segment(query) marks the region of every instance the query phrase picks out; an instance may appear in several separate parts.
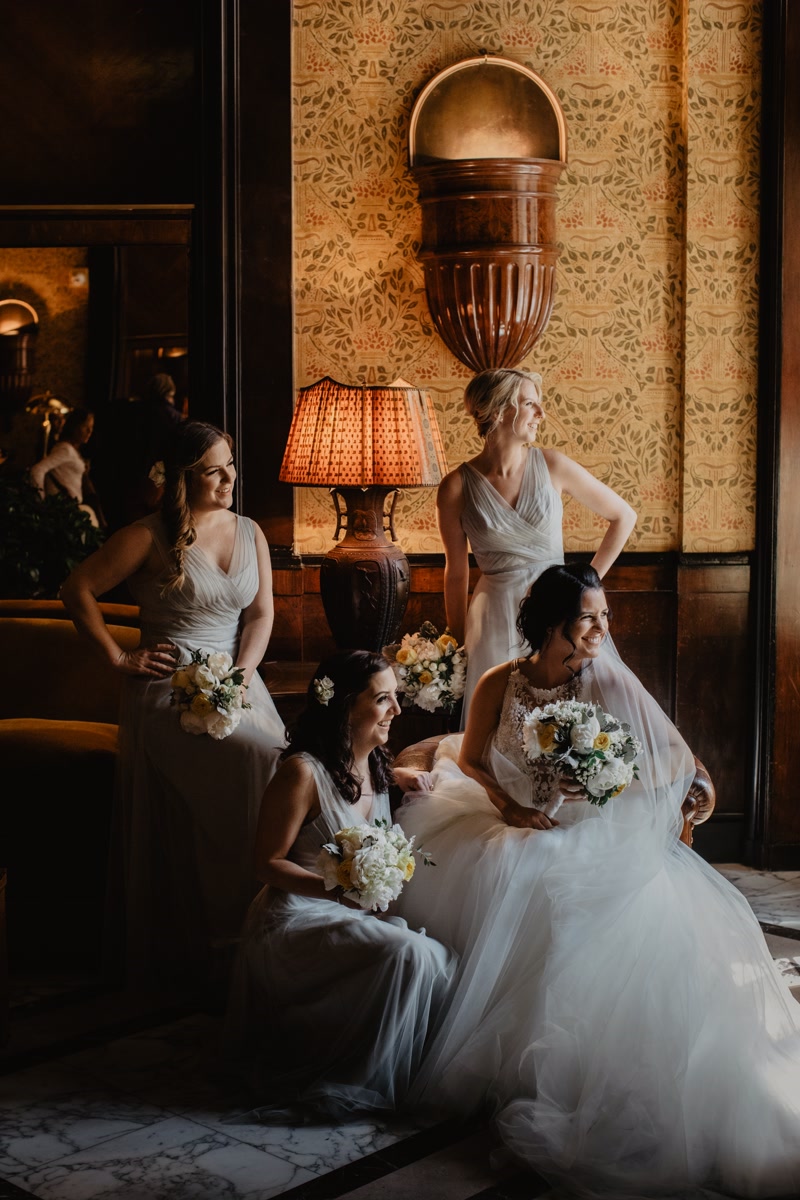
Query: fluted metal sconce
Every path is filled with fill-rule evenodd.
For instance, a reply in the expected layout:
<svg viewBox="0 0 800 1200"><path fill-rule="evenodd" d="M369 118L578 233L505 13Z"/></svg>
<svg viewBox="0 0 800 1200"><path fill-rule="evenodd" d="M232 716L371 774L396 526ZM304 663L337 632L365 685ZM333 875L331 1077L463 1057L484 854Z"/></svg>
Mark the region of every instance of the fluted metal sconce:
<svg viewBox="0 0 800 1200"><path fill-rule="evenodd" d="M484 54L459 62L436 75L419 94L412 111L409 138L410 167L418 185L423 219L421 252L428 305L439 334L456 357L473 370L516 365L528 354L546 327L552 311L558 250L555 238L556 185L566 163L566 121L557 97L537 74L512 60Z"/></svg>

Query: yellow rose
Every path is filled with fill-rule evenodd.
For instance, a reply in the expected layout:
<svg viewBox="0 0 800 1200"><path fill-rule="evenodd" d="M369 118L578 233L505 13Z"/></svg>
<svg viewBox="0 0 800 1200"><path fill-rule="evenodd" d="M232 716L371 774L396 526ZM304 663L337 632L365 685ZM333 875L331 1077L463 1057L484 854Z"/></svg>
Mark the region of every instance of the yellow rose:
<svg viewBox="0 0 800 1200"><path fill-rule="evenodd" d="M213 706L209 698L203 693L197 693L192 700L190 706L190 710L197 716L203 717L213 710Z"/></svg>
<svg viewBox="0 0 800 1200"><path fill-rule="evenodd" d="M545 753L549 753L555 748L555 726L548 724L540 726L538 732L538 739L541 750Z"/></svg>
<svg viewBox="0 0 800 1200"><path fill-rule="evenodd" d="M406 882L411 879L414 873L415 869L415 862L413 858L410 858L407 863L405 869L404 874L404 878Z"/></svg>
<svg viewBox="0 0 800 1200"><path fill-rule="evenodd" d="M417 655L415 650L411 646L397 650L396 661L402 665L408 665L417 661Z"/></svg>
<svg viewBox="0 0 800 1200"><path fill-rule="evenodd" d="M598 750L605 751L609 749L611 744L611 739L609 733L602 731L595 736L593 743L593 749Z"/></svg>
<svg viewBox="0 0 800 1200"><path fill-rule="evenodd" d="M349 863L345 861L341 861L338 866L336 872L337 883L346 890L351 887L351 882Z"/></svg>
<svg viewBox="0 0 800 1200"><path fill-rule="evenodd" d="M181 668L175 671L172 677L172 686L176 688L186 689L191 685L191 679L185 669Z"/></svg>
<svg viewBox="0 0 800 1200"><path fill-rule="evenodd" d="M454 651L457 647L457 642L455 638L447 634L443 634L437 639L436 643L442 654L447 654L449 647L452 647Z"/></svg>
<svg viewBox="0 0 800 1200"><path fill-rule="evenodd" d="M424 685L431 683L433 679L433 676L429 670L423 670L419 675L419 681Z"/></svg>
<svg viewBox="0 0 800 1200"><path fill-rule="evenodd" d="M618 796L621 792L625 790L627 784L621 784L615 789L611 793L611 798Z"/></svg>

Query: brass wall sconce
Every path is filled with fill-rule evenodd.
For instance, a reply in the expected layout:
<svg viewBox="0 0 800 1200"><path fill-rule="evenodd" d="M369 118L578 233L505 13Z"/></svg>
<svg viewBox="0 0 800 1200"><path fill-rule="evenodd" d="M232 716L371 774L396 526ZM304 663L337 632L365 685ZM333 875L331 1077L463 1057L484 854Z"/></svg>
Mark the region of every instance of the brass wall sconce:
<svg viewBox="0 0 800 1200"><path fill-rule="evenodd" d="M430 396L401 379L388 386L343 385L327 377L300 390L278 479L299 486L325 486L331 490L337 521L334 540L344 528L344 539L327 553L320 566L320 594L333 638L340 649L360 648L377 651L395 639L408 601L410 574L408 560L395 539L393 516L399 487L437 486L448 467ZM392 497L389 512L385 513L386 499Z"/></svg>
<svg viewBox="0 0 800 1200"><path fill-rule="evenodd" d="M454 64L431 79L413 105L409 136L410 168L418 185L423 219L420 259L424 266L427 302L438 332L455 357L473 370L516 365L528 354L546 327L553 307L558 248L555 239L556 185L566 163L566 120L556 95L536 73L514 61L485 54Z"/></svg>

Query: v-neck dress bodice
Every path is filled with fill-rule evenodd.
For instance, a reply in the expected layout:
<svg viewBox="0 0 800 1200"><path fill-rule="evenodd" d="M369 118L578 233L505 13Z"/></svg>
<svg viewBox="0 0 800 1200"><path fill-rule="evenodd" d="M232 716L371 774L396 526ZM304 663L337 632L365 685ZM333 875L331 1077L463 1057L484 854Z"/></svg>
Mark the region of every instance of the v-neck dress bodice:
<svg viewBox="0 0 800 1200"><path fill-rule="evenodd" d="M286 739L284 725L261 677L255 672L247 690L247 707L237 728L223 740L189 734L180 727L178 710L170 703L172 680L125 677L121 710L118 797L125 872L126 953L131 980L157 979L217 983L230 968L234 949L249 902L258 890L252 860L259 805ZM177 648L179 662L188 663L191 649L228 652L236 663L242 611L256 598L259 582L254 523L237 515L233 554L227 572L220 569L195 545L185 553L185 581L180 588L161 594L170 563L167 537L159 514L143 519L164 562L164 573L152 578L140 573L128 582L132 598L139 605L143 644L170 642Z"/></svg>
<svg viewBox="0 0 800 1200"><path fill-rule="evenodd" d="M510 505L485 477L466 461L460 468L464 500L461 524L481 573L468 607L465 642L468 657L466 682L462 710L462 729L465 725L472 694L481 675L487 670L517 656L523 649L516 627L519 604L538 575L549 566L564 561L562 531L563 508L560 495L553 486L544 455L538 447L528 449L521 487L515 505Z"/></svg>

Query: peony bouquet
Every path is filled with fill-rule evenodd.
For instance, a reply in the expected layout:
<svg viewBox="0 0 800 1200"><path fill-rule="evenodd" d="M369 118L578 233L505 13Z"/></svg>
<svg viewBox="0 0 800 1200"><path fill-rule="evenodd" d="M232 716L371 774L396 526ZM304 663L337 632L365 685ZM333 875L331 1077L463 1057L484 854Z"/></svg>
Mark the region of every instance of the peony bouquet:
<svg viewBox="0 0 800 1200"><path fill-rule="evenodd" d="M231 734L239 724L243 709L251 707L242 697L243 671L234 665L231 656L224 652L205 652L198 649L190 651L191 661L174 672L171 682L173 687L170 702L180 710L180 725L186 732L197 735L206 733L216 740L221 740Z"/></svg>
<svg viewBox="0 0 800 1200"><path fill-rule="evenodd" d="M398 694L404 707L416 706L430 712L441 709L451 713L464 692L466 672L466 653L447 629L440 635L435 626L426 620L417 632L404 635L400 642L384 647L383 653L392 665L397 681Z"/></svg>
<svg viewBox="0 0 800 1200"><path fill-rule="evenodd" d="M398 897L405 882L412 878L415 868L413 837L407 838L398 824L389 826L388 821L376 820L372 825L365 823L337 831L334 842L323 845L316 863L328 891L341 887L345 896L358 904L362 909L386 911L390 902ZM423 853L425 864L431 863L429 857Z"/></svg>
<svg viewBox="0 0 800 1200"><path fill-rule="evenodd" d="M523 752L530 765L543 758L550 761L558 772L575 780L585 789L589 803L602 805L625 789L639 773L635 760L642 749L641 742L631 733L630 726L605 712L598 705L572 700L567 700L535 708L523 718Z"/></svg>

